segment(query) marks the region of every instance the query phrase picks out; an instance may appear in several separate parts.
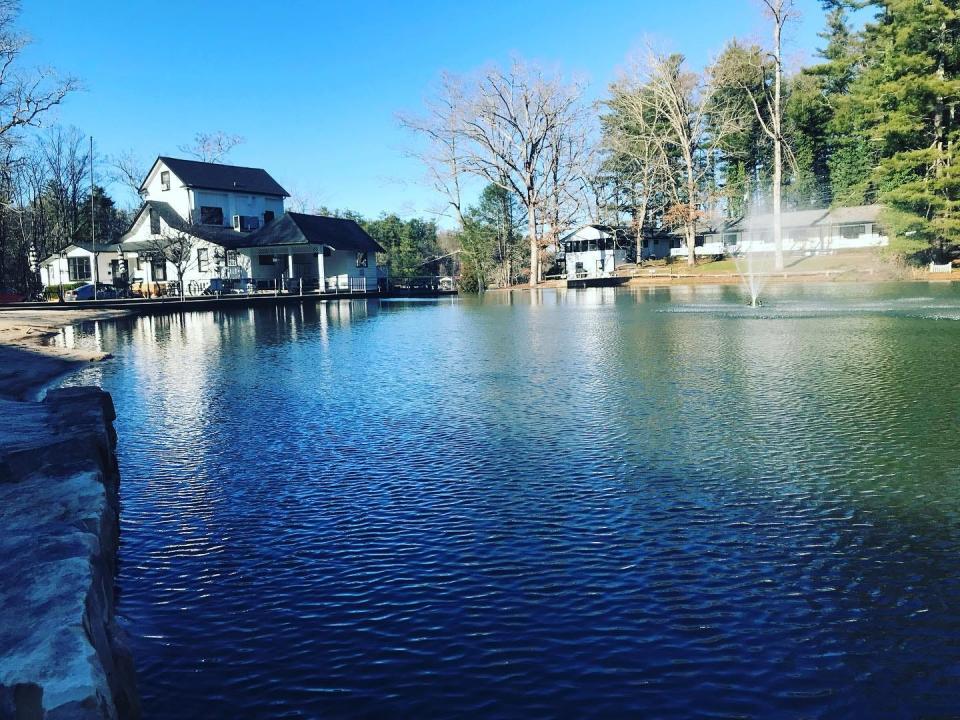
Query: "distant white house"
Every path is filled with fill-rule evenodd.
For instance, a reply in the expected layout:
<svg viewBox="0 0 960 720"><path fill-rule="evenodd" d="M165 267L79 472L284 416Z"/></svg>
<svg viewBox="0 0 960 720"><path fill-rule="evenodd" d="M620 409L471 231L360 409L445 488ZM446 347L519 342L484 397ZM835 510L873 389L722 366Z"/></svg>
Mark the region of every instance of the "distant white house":
<svg viewBox="0 0 960 720"><path fill-rule="evenodd" d="M827 210L823 209L783 212L781 222L784 251L789 253L816 254L827 254L842 250L886 246L889 240L879 224L879 216L884 206L876 204ZM773 229L773 215L769 213L737 219L714 229L707 229L697 234L695 254L708 256L757 252L774 252ZM680 238L675 238L669 251L669 255L686 257L689 252Z"/></svg>
<svg viewBox="0 0 960 720"><path fill-rule="evenodd" d="M627 261L628 246L631 242L623 230L600 224L589 224L581 227L560 239L558 259L564 261L568 278L591 278L608 276L619 266Z"/></svg>
<svg viewBox="0 0 960 720"><path fill-rule="evenodd" d="M194 161L161 156L155 161L139 189L144 202L119 244L94 248L80 244L71 245L41 262L41 278L45 285L93 280L94 263L100 283L124 280L159 293L178 277L176 266L157 250L184 237L189 253L183 266L184 289L200 290L214 283L257 289L290 288L327 291L373 291L379 286L376 254L384 249L353 220L285 212L284 199L290 195L263 169Z"/></svg>
<svg viewBox="0 0 960 720"><path fill-rule="evenodd" d="M50 287L65 284L74 284L80 282L93 282L112 283L115 275L119 277L126 267L122 262L123 256L119 244L105 245L76 242L68 245L41 262L40 267L41 280L44 286Z"/></svg>

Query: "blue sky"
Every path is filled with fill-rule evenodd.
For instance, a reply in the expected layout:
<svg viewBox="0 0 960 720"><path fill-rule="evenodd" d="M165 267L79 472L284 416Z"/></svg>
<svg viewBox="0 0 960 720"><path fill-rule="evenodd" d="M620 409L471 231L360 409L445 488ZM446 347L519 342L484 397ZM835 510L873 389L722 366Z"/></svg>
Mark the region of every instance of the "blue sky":
<svg viewBox="0 0 960 720"><path fill-rule="evenodd" d="M513 53L587 78L591 97L599 98L646 36L662 47L683 52L698 66L708 62L732 35L757 40L767 32L754 0L634 0L487 2L280 2L169 0L161 3L121 0L80 3L64 0L25 1L20 26L35 39L26 60L77 75L86 86L59 109L56 121L94 135L100 156L132 149L147 161L159 154L173 154L198 131L221 130L247 138L230 156L231 163L265 167L290 191L332 208L352 209L373 217L386 210L404 215L428 214L440 206L438 198L422 184L422 168L404 153L413 141L396 123L397 112L416 112L440 71L468 72L491 62L507 62ZM794 64L808 59L816 49L824 18L817 0L796 0L803 17L792 33L788 50Z"/></svg>

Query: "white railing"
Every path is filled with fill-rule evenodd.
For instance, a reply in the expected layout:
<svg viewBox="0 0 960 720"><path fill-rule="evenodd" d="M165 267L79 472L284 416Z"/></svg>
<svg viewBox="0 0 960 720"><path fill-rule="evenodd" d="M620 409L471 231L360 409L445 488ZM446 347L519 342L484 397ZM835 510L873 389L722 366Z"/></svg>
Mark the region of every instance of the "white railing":
<svg viewBox="0 0 960 720"><path fill-rule="evenodd" d="M929 273L951 273L953 268L952 263L938 264L931 262L929 266Z"/></svg>
<svg viewBox="0 0 960 720"><path fill-rule="evenodd" d="M366 277L352 277L344 274L342 275L327 277L325 281L326 292L345 292L356 293L368 291L368 282Z"/></svg>

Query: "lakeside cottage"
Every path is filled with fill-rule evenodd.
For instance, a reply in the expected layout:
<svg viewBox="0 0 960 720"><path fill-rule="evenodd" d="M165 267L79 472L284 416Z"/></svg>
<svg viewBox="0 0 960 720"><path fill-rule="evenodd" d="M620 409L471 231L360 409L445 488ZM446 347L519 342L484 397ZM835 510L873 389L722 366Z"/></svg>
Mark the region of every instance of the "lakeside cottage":
<svg viewBox="0 0 960 720"><path fill-rule="evenodd" d="M878 221L883 206L877 204L842 208L782 212L784 252L808 255L833 253L842 250L878 247L888 245L888 238ZM609 277L617 267L627 262L633 262L636 254L636 235L631 229L600 224L586 224L564 236L558 243L557 260L565 269L567 279L577 279ZM772 213L766 213L713 224L704 223L697 227L695 252L697 256L718 256L757 252L774 252ZM688 252L681 231L647 230L641 240L640 255L643 260L661 259L669 257L686 257Z"/></svg>
<svg viewBox="0 0 960 720"><path fill-rule="evenodd" d="M608 277L620 265L628 260L628 248L632 241L625 230L601 224L590 224L583 226L561 238L558 244L557 261L565 263L568 278Z"/></svg>
<svg viewBox="0 0 960 720"><path fill-rule="evenodd" d="M144 203L118 244L107 245L72 244L41 262L41 278L45 286L96 280L107 283L126 282L154 293L163 292L178 276L175 260L180 260L185 288L198 293L208 288L283 289L329 292L370 292L378 289L380 277L375 255L385 250L353 220L285 211L284 201L290 194L263 169L158 156L139 189Z"/></svg>
<svg viewBox="0 0 960 720"><path fill-rule="evenodd" d="M820 209L782 212L781 219L784 252L809 255L833 253L840 250L881 247L888 245L888 238L879 223L879 216L884 206L875 204L832 209ZM772 212L735 219L697 232L695 254L708 256L731 255L752 252L774 252ZM687 257L688 251L681 237L674 236L668 254L675 257ZM643 258L666 257L662 243L655 249L651 244L649 254L645 237Z"/></svg>

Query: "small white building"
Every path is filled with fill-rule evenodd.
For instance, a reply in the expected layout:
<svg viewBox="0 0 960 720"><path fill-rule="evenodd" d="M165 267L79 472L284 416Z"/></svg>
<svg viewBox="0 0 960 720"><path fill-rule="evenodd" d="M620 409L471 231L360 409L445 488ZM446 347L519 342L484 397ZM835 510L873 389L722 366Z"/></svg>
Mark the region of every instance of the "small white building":
<svg viewBox="0 0 960 720"><path fill-rule="evenodd" d="M560 239L559 246L558 260L562 259L565 263L567 279L573 279L604 277L610 276L616 268L627 261L628 246L631 242L624 230L601 224L589 224L581 227Z"/></svg>
<svg viewBox="0 0 960 720"><path fill-rule="evenodd" d="M883 206L876 204L853 207L782 212L781 221L784 252L803 255L828 254L843 250L886 246L889 239L878 223ZM695 250L696 255L713 256L758 252L771 253L775 251L772 212L733 220L719 227L698 232ZM688 251L681 238L675 238L669 254L676 257L686 257Z"/></svg>
<svg viewBox="0 0 960 720"><path fill-rule="evenodd" d="M45 287L91 282L95 281L109 284L113 283L115 277L121 277L124 271L121 248L118 244L108 245L74 242L44 259L39 264L41 280Z"/></svg>
<svg viewBox="0 0 960 720"><path fill-rule="evenodd" d="M172 282L180 279L176 265L180 264L185 293L197 294L212 286L254 290L341 291L368 292L378 289L376 254L385 250L353 220L284 212L284 199L290 195L263 169L194 161L161 156L155 161L139 189L144 202L119 245L103 246L111 253L98 252L99 282L129 282L133 288L152 294L163 294ZM93 251L76 244L44 261L40 275L45 285L52 285L63 271L73 269L74 282L93 279L86 266L93 263Z"/></svg>

